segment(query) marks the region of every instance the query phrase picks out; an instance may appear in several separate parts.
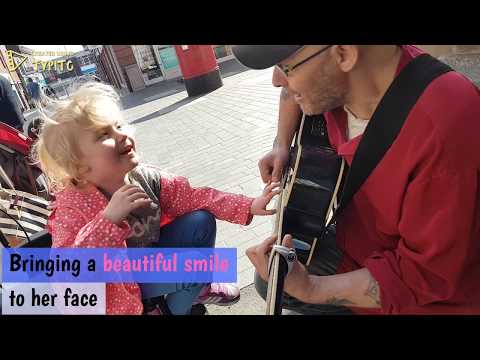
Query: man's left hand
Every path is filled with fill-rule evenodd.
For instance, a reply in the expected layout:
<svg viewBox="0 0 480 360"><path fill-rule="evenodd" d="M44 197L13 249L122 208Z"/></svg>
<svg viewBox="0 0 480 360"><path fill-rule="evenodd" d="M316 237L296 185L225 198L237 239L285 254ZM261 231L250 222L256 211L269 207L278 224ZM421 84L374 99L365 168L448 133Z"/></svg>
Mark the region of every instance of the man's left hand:
<svg viewBox="0 0 480 360"><path fill-rule="evenodd" d="M300 262L296 261L291 271L286 278L284 288L285 292L301 301L307 302L313 288L313 284L307 270ZM246 254L256 269L261 278L265 281L268 281L268 265L269 255L278 236L271 236L261 243L251 247L246 250ZM282 242L283 246L293 248L293 241L291 235L285 235Z"/></svg>

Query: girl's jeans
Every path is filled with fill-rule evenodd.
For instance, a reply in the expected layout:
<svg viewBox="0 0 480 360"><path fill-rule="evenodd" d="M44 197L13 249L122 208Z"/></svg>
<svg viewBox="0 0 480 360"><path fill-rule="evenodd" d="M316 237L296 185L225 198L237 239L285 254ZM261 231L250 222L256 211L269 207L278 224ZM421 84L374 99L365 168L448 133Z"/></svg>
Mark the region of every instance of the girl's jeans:
<svg viewBox="0 0 480 360"><path fill-rule="evenodd" d="M177 218L169 224L162 228L158 247L171 248L213 248L215 245L216 229L216 222L214 216L206 210L197 210ZM166 302L172 314L177 315L184 315L189 314L193 303L199 294L201 290L206 284L200 283L145 283L140 285L142 293L142 297L145 299L166 295Z"/></svg>

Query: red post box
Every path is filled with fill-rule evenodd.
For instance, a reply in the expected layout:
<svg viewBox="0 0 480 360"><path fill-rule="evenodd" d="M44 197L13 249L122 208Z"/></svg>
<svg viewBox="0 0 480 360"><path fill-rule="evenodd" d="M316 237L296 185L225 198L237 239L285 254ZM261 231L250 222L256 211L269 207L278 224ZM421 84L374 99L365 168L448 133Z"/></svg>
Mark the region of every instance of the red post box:
<svg viewBox="0 0 480 360"><path fill-rule="evenodd" d="M189 96L195 96L210 92L222 86L223 84L215 54L211 45L175 45L175 48L179 63L185 83L186 89Z"/></svg>

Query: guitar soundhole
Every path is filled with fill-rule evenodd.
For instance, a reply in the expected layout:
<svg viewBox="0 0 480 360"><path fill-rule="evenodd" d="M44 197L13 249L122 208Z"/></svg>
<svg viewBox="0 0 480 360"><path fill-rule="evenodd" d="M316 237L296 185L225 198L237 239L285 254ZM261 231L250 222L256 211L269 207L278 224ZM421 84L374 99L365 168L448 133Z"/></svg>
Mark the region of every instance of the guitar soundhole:
<svg viewBox="0 0 480 360"><path fill-rule="evenodd" d="M316 115L312 116L306 116L304 120L304 130L301 136L301 142L302 146L313 147L317 148L320 147L324 147L331 148L328 137L328 133L325 120L323 115Z"/></svg>
<svg viewBox="0 0 480 360"><path fill-rule="evenodd" d="M326 135L325 123L321 120L317 120L317 119L313 121L312 122L311 134L314 136L323 137L327 136Z"/></svg>

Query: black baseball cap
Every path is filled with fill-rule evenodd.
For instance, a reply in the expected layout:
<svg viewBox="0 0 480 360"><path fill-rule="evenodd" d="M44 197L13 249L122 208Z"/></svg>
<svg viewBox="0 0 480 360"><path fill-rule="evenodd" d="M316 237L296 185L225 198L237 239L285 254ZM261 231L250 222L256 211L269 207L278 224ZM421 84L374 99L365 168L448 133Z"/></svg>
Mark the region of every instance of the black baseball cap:
<svg viewBox="0 0 480 360"><path fill-rule="evenodd" d="M254 69L265 69L273 66L286 59L301 49L305 45L236 45L231 48L234 55L238 60L241 63L247 67Z"/></svg>

